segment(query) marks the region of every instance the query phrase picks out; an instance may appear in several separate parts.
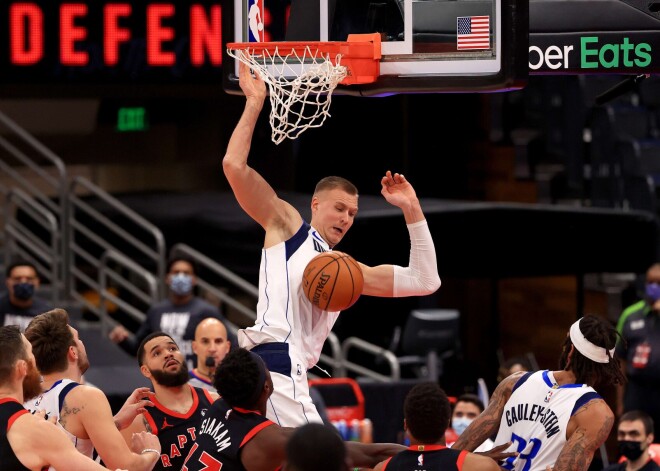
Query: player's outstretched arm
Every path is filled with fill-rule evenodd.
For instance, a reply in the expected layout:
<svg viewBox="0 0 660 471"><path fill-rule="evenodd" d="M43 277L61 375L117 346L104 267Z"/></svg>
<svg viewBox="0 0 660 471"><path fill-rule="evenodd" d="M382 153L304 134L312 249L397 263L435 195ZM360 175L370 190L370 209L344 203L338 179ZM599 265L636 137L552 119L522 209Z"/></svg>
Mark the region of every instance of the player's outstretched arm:
<svg viewBox="0 0 660 471"><path fill-rule="evenodd" d="M241 62L239 68L239 83L246 97L246 104L242 115L231 136L223 162L223 170L237 200L243 210L267 231L267 237L271 231L283 230L276 243L291 236L299 227L303 219L295 208L278 197L272 187L259 173L249 166L247 162L254 130L266 96L266 87L264 82L257 74L253 76L247 66ZM278 237L277 233L271 235Z"/></svg>
<svg viewBox="0 0 660 471"><path fill-rule="evenodd" d="M35 417L28 413L21 416L16 420L9 431L7 437L14 452L23 465L32 470L40 470L51 466L57 469L65 469L69 471L107 471L105 468L79 452L61 429L51 422Z"/></svg>
<svg viewBox="0 0 660 471"><path fill-rule="evenodd" d="M93 387L78 387L71 391L65 400L65 404L69 401L77 405L81 422L100 457L109 468L124 468L133 471L150 471L159 459L159 454L154 453L138 454L145 448L160 450L160 443L156 436L150 434L143 438L145 446L133 453L119 431L114 421L109 403L103 392Z"/></svg>
<svg viewBox="0 0 660 471"><path fill-rule="evenodd" d="M435 247L427 223L413 187L402 174L387 171L385 176L381 180L381 192L389 203L402 209L410 236L410 252L409 263L407 267L392 265L382 265L371 267L361 264L364 277L363 294L372 296L391 297L422 296L432 294L440 287L441 281L438 273Z"/></svg>
<svg viewBox="0 0 660 471"><path fill-rule="evenodd" d="M567 432L569 436L553 468L554 471L586 471L589 467L595 452L608 437L614 423L614 415L603 399L594 399L578 409L569 422Z"/></svg>
<svg viewBox="0 0 660 471"><path fill-rule="evenodd" d="M506 402L510 398L513 388L524 372L517 372L502 380L493 393L486 408L467 428L458 438L452 447L454 449L464 449L472 452L488 438L489 438L498 430Z"/></svg>
<svg viewBox="0 0 660 471"><path fill-rule="evenodd" d="M349 456L354 466L364 468L373 468L388 458L402 451L406 450L406 446L390 443L379 443L367 444L356 442L349 442L345 442L348 456Z"/></svg>

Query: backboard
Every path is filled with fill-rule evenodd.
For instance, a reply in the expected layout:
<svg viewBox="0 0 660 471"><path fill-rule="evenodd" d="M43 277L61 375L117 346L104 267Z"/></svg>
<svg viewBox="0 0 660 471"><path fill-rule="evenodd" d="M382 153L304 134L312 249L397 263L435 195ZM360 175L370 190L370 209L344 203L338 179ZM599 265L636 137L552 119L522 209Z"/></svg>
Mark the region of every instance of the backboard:
<svg viewBox="0 0 660 471"><path fill-rule="evenodd" d="M487 92L517 89L524 86L528 72L528 0L223 0L223 42L321 41L345 41L350 33L381 33L382 56L379 80L370 84L339 86L334 93L371 96L405 93L460 92ZM232 58L226 55L223 59L224 89L229 92L238 92L238 66Z"/></svg>

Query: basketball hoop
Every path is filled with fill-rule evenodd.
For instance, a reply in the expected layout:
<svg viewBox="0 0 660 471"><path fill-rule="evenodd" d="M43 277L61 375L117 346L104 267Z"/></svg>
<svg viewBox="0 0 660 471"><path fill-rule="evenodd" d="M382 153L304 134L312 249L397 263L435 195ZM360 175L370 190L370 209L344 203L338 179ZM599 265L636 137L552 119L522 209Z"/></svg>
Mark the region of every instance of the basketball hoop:
<svg viewBox="0 0 660 471"><path fill-rule="evenodd" d="M273 142L279 144L286 138L295 139L306 129L321 126L329 114L332 94L338 84L350 85L375 82L379 74L379 62L381 55L379 33L349 35L347 42L295 42L227 43L227 51L230 56L246 64L253 72L258 73L268 86L271 106L270 121Z"/></svg>

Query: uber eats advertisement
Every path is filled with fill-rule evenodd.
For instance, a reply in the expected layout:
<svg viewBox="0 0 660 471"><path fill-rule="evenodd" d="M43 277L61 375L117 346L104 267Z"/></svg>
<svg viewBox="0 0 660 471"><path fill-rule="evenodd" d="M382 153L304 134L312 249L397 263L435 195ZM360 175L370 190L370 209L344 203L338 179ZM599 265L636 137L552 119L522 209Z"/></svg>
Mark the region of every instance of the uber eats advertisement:
<svg viewBox="0 0 660 471"><path fill-rule="evenodd" d="M623 32L594 32L576 33L530 34L529 44L529 73L557 73L561 74L572 73L580 74L599 73L656 73L660 71L660 31L627 31Z"/></svg>

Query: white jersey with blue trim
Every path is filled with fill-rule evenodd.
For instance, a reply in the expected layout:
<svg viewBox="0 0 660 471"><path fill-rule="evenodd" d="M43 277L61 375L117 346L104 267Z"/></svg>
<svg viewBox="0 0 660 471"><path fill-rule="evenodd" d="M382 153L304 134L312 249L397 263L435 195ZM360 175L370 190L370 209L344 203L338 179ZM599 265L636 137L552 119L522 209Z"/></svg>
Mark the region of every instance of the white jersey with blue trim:
<svg viewBox="0 0 660 471"><path fill-rule="evenodd" d="M513 445L506 451L518 451L520 456L513 458L508 458L502 468L520 471L545 471L547 466L553 466L566 442L567 425L574 413L589 401L600 397L593 388L584 384L567 384L558 386L551 371L543 370L532 373L528 373L520 378L504 407L499 429L495 442L495 447L511 441Z"/></svg>
<svg viewBox="0 0 660 471"><path fill-rule="evenodd" d="M307 369L312 368L318 361L325 341L338 317L339 312L324 311L314 306L305 296L302 285L304 270L311 259L320 253L330 251L329 245L308 222L303 221L301 228L288 240L262 250L259 280L259 295L257 307L257 319L254 325L238 331L239 346L250 349L255 346L271 342L284 342L301 355L306 363Z"/></svg>
<svg viewBox="0 0 660 471"><path fill-rule="evenodd" d="M64 429L59 422L61 407L66 395L73 388L79 386L79 384L69 379L63 379L54 383L52 387L35 398L24 403L24 407L32 412L45 410L49 417L57 416L57 426L63 431L79 452L93 460L94 458L94 447L91 440L79 438ZM48 470L55 470L51 466Z"/></svg>

